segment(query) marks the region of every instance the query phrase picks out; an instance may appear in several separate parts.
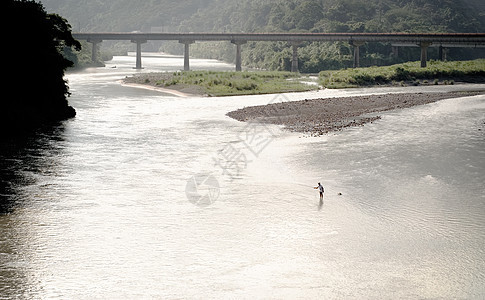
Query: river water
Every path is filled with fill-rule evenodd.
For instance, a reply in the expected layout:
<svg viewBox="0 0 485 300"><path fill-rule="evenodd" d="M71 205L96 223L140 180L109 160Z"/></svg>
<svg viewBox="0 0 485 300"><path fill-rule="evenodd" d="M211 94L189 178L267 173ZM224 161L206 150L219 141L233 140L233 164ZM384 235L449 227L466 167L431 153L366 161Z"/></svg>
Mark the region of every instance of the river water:
<svg viewBox="0 0 485 300"><path fill-rule="evenodd" d="M287 132L276 126L240 123L225 116L225 112L245 106L308 98L394 92L485 89L484 85L465 85L406 88L380 88L221 98L179 97L160 92L119 85L118 80L137 72L176 70L184 64L181 57L152 55L143 57L144 71L133 70L134 56L116 57L104 68L91 69L67 75L71 89L70 104L77 109L77 117L23 139L2 143L0 150L4 207L0 216L0 298L69 299L119 299L130 298L183 299L258 298L281 299L352 298L356 299L395 298L485 298L485 96L477 96L446 100L423 106L383 113L380 121L317 138ZM232 70L233 66L210 60L191 60L192 69ZM323 204L312 187L321 181L326 190Z"/></svg>

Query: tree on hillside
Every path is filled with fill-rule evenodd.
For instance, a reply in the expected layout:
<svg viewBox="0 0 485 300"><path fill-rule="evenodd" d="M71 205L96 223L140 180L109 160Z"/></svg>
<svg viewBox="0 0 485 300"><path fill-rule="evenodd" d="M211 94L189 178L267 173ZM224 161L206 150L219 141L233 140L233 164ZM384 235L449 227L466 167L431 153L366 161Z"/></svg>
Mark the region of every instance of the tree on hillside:
<svg viewBox="0 0 485 300"><path fill-rule="evenodd" d="M71 26L61 16L54 14L47 14L42 4L27 0L6 0L1 4L4 15L3 20L10 23L2 27L6 29L3 38L10 46L5 70L9 73L4 76L5 88L4 92L6 96L0 101L1 134L37 126L41 123L69 118L75 116L75 110L69 106L66 98L69 94L67 82L63 79L65 68L72 66L72 62L66 59L62 54L62 50L66 47L72 47L79 51L82 45L71 36Z"/></svg>

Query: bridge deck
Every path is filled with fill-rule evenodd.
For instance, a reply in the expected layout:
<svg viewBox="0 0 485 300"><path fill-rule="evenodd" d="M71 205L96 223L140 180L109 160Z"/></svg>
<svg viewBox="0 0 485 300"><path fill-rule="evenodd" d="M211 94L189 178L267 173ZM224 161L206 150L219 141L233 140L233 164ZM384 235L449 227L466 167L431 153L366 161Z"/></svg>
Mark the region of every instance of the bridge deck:
<svg viewBox="0 0 485 300"><path fill-rule="evenodd" d="M485 33L138 33L127 33L123 32L105 33L73 33L75 39L118 40L182 40L205 41L285 41L293 42L316 41L344 41L383 42L418 43L422 42L449 43L469 43L485 44Z"/></svg>

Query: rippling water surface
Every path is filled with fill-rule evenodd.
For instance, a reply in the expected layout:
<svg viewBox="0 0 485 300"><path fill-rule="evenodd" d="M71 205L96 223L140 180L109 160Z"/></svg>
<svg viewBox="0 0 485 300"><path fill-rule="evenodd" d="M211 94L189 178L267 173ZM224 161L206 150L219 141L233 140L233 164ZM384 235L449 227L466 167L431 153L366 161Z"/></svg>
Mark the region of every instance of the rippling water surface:
<svg viewBox="0 0 485 300"><path fill-rule="evenodd" d="M21 140L2 143L0 150L4 211L0 216L0 298L73 299L112 298L289 298L485 298L485 136L485 96L446 100L428 105L384 113L383 118L375 123L318 138L311 138L282 131L279 127L240 123L225 116L228 111L245 106L308 98L373 93L451 90L485 88L481 86L424 87L409 89L389 88L340 91L324 91L292 94L217 98L181 98L158 92L122 86L117 81L133 73L134 57L116 57L108 66L67 75L72 93L70 102L79 113L76 118ZM144 72L179 69L183 58L149 56L143 58ZM233 66L207 60L191 60L191 67L230 70ZM326 188L325 201L320 205L313 187L319 180ZM215 202L207 206L190 203L193 196L204 195ZM211 177L214 181L196 181Z"/></svg>

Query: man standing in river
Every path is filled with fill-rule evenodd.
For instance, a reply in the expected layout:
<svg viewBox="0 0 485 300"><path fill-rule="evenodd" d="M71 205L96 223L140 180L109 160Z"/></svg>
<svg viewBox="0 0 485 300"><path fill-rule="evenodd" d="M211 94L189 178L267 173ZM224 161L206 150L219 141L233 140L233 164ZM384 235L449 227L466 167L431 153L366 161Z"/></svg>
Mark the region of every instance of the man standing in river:
<svg viewBox="0 0 485 300"><path fill-rule="evenodd" d="M323 200L324 188L319 182L317 187L314 187L314 189L319 189L320 195L320 200Z"/></svg>

